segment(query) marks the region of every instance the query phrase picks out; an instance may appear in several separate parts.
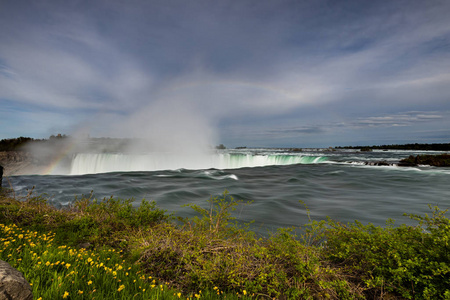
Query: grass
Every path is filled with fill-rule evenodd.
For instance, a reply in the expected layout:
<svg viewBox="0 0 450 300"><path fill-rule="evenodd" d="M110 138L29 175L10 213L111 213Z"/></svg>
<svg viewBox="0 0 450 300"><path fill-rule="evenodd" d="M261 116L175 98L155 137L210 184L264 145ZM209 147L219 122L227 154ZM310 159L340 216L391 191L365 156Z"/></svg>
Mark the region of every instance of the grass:
<svg viewBox="0 0 450 300"><path fill-rule="evenodd" d="M450 299L450 221L445 215L447 211L431 206L431 216L409 216L417 221L417 226L394 226L390 220L384 228L359 223L343 224L332 220L312 221L298 230L284 228L266 238L259 238L246 227L238 226L233 217L233 209L242 204L226 193L221 197L211 198L205 206L189 205L198 213L197 217L177 220L151 202L143 201L137 209L132 206L133 201L110 198L96 200L89 196L76 200L71 207L57 209L48 204L45 198L29 194L21 199L4 189L0 195L0 257L21 271L32 285L35 299L189 299L446 299Z"/></svg>

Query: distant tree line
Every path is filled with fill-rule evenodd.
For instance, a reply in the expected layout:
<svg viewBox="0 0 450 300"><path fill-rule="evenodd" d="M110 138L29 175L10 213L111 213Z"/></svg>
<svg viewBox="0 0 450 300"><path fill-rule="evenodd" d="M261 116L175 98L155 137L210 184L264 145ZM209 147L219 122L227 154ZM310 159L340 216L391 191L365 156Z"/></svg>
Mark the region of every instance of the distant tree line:
<svg viewBox="0 0 450 300"><path fill-rule="evenodd" d="M68 136L59 134L57 135L51 135L48 140L44 139L35 139L28 137L21 137L17 138L5 139L0 140L0 151L25 151L26 149L24 146L31 143L41 143L49 141L53 141L66 138Z"/></svg>
<svg viewBox="0 0 450 300"><path fill-rule="evenodd" d="M337 149L365 149L367 152L367 149L378 149L382 150L384 149L389 150L387 149L396 150L419 150L442 151L450 151L450 143L441 143L425 144L415 143L413 144L405 144L397 145L399 144L388 145L384 145L362 146L352 146L334 147Z"/></svg>
<svg viewBox="0 0 450 300"><path fill-rule="evenodd" d="M28 143L34 140L33 138L27 137L21 137L17 138L9 139L4 139L0 141L0 151L19 151L23 150L23 146Z"/></svg>

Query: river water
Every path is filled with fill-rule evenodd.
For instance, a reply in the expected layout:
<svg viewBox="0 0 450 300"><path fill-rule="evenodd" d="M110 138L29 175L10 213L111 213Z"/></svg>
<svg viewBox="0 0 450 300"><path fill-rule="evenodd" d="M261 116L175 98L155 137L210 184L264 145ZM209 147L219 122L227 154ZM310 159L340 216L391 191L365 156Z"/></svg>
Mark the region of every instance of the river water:
<svg viewBox="0 0 450 300"><path fill-rule="evenodd" d="M137 206L143 198L156 201L158 206L178 216L188 217L194 215L193 209L182 205L193 203L207 208L207 200L212 196L219 196L226 190L236 199L253 202L249 205L241 207L234 214L240 222L254 221L252 228L258 232L274 231L277 227L298 226L309 222L305 206L309 207L311 219L320 220L329 217L342 222L352 222L356 220L383 226L388 218L396 219L396 224L414 224L403 213L423 214L430 212L427 204L436 205L443 209L450 207L450 168L438 168L426 166L414 167L399 167L395 165L400 159L419 154L435 154L439 152L395 151L376 151L370 152L307 150L293 153L274 149L245 149L241 150L228 150L202 157L183 157L179 159L172 154L145 155L101 154L78 154L73 156L67 175L44 175L10 176L10 181L17 194L25 195L27 190L33 187L36 194L44 194L54 205L67 205L78 198L93 191L96 198L111 197L134 198ZM373 166L367 162L385 161L393 165L385 166Z"/></svg>

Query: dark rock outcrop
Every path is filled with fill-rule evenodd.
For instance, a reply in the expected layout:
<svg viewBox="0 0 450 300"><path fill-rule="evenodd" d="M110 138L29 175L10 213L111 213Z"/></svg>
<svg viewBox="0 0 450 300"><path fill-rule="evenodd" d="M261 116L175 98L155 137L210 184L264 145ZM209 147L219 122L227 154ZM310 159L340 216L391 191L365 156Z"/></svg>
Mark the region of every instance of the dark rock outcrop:
<svg viewBox="0 0 450 300"><path fill-rule="evenodd" d="M378 166L396 166L396 164L387 162L388 161L373 161L369 162L365 162L365 165Z"/></svg>
<svg viewBox="0 0 450 300"><path fill-rule="evenodd" d="M399 166L407 166L428 165L438 167L450 167L450 154L442 154L440 155L419 155L415 156L411 155L407 158L403 159L399 162Z"/></svg>
<svg viewBox="0 0 450 300"><path fill-rule="evenodd" d="M33 300L32 290L30 285L24 277L22 273L12 267L7 262L0 260L0 300Z"/></svg>

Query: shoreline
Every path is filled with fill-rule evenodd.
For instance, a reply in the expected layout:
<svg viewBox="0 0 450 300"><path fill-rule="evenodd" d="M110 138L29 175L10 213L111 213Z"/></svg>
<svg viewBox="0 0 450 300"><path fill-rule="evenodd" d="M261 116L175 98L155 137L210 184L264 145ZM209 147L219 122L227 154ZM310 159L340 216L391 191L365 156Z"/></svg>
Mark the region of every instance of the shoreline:
<svg viewBox="0 0 450 300"><path fill-rule="evenodd" d="M363 225L357 221L346 225L332 220L309 223L301 226L306 231L298 236L292 228L282 228L266 238L258 238L246 227L237 226L231 214L237 205L245 204L225 196L213 198L208 201L209 210L196 205L189 205L199 216L191 218L175 219L156 207L154 202L143 201L139 207L132 208L130 201L111 198L100 201L89 197L80 199L69 208L57 209L49 205L44 197L29 195L19 201L0 192L0 224L13 224L25 230L38 232L44 236L52 235L57 243L55 250L50 250L43 244L41 256L48 251L56 256L46 256L45 260L29 263L25 273L32 277L32 283L40 280L36 272L48 272L44 266L60 260L59 255L61 247L67 250L88 248L95 252L99 249L113 249L123 254L123 263L139 265L139 272L156 277L158 281L167 283L181 293L193 295L197 298L213 299L217 289L239 296L229 299L240 299L248 293L254 299L278 298L287 299L310 298L328 298L333 299L354 298L375 299L389 295L389 299L415 298L420 299L432 298L450 294L448 287L448 260L447 245L442 244L442 239L450 239L450 221L444 214L448 211L430 206L432 216L409 216L420 225L394 227L392 222L383 228L369 224ZM7 245L12 244L10 249L0 253L0 259L12 261L20 268L22 257L32 257L27 249L36 252L36 245L19 245L20 239L6 236ZM75 258L68 263L83 277L84 262L79 263ZM86 290L86 284L81 283L68 292L75 294L77 289ZM59 276L67 273L54 273L53 269L49 268L50 276ZM40 295L50 288L43 286ZM22 247L21 252L14 252L18 246ZM67 272L63 267L59 272ZM64 290L56 292L63 295Z"/></svg>
<svg viewBox="0 0 450 300"><path fill-rule="evenodd" d="M31 153L22 151L0 151L0 165L3 166L3 177L23 175L42 174L45 169L45 165L39 164L37 160L33 157ZM5 183L2 184L5 186Z"/></svg>

